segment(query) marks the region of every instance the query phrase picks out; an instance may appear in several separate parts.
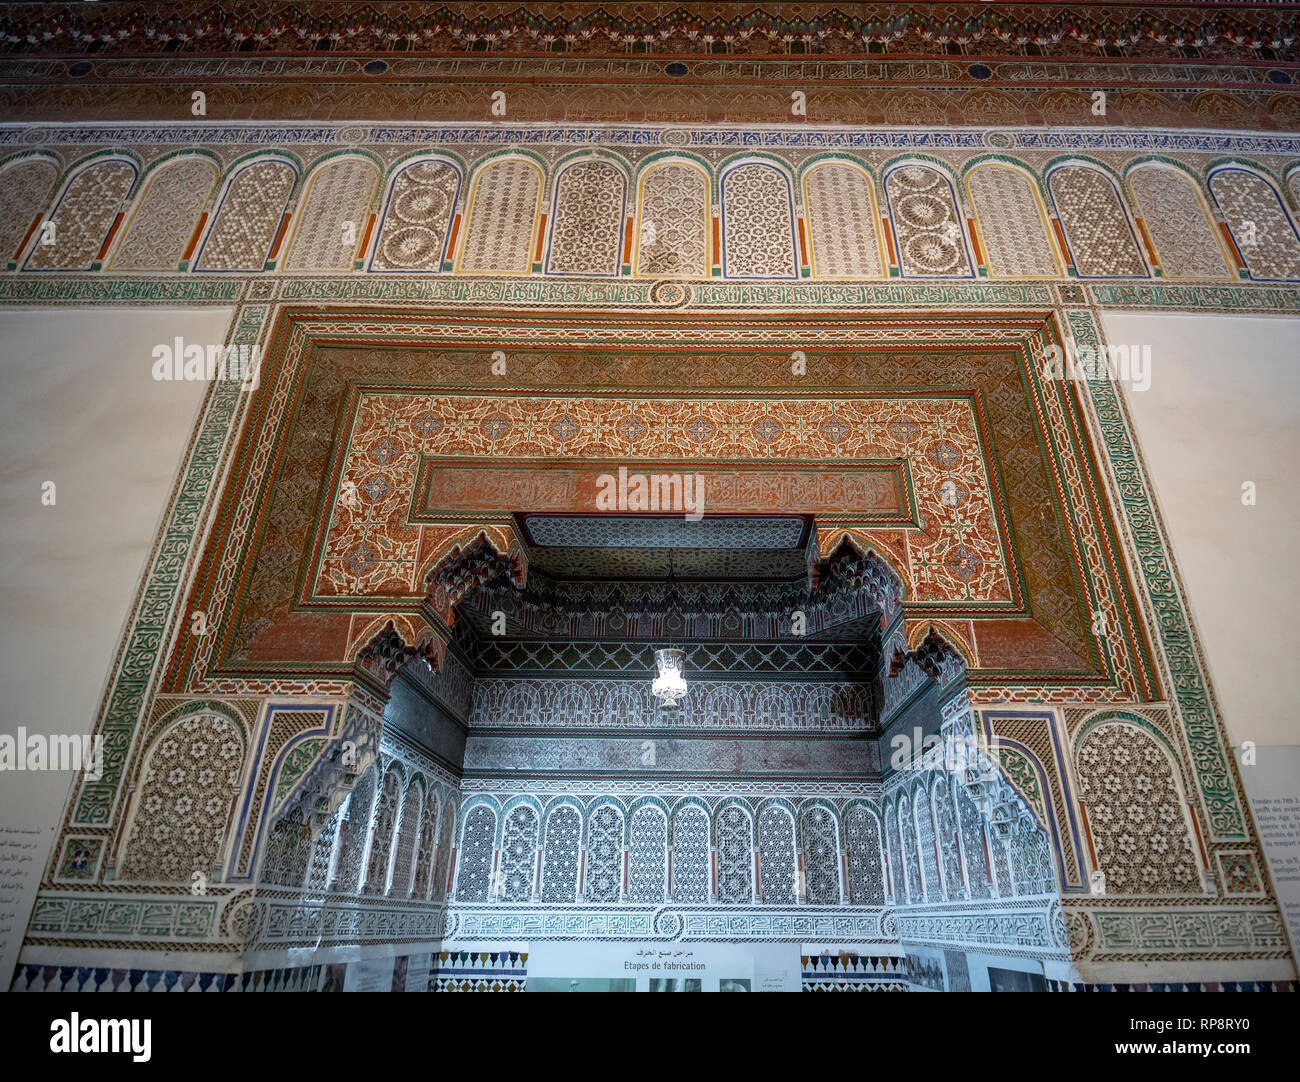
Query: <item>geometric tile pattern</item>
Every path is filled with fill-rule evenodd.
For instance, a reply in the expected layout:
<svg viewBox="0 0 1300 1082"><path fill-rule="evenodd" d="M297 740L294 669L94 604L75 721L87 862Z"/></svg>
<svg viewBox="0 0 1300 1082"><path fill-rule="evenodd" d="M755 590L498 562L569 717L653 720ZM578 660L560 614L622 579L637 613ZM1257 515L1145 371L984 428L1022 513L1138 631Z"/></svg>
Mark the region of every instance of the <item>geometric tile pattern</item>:
<svg viewBox="0 0 1300 1082"><path fill-rule="evenodd" d="M754 900L754 883L753 856L755 847L752 816L742 805L731 803L715 814L715 830L717 861L717 900L721 903L751 904Z"/></svg>
<svg viewBox="0 0 1300 1082"><path fill-rule="evenodd" d="M506 818L501 846L500 869L500 879L503 890L503 901L510 902L532 901L535 859L537 847L538 820L536 811L530 805L520 804L510 811Z"/></svg>
<svg viewBox="0 0 1300 1082"><path fill-rule="evenodd" d="M1133 231L1111 180L1099 170L1081 166L1070 166L1053 170L1049 177L1049 186L1075 267L1081 277L1147 276L1147 269L1133 235Z"/></svg>
<svg viewBox="0 0 1300 1082"><path fill-rule="evenodd" d="M110 263L112 271L175 271L184 255L199 216L218 180L217 165L205 157L191 156L177 159L148 174L146 185L124 230L125 234Z"/></svg>
<svg viewBox="0 0 1300 1082"><path fill-rule="evenodd" d="M633 903L656 903L666 899L666 863L667 825L663 812L656 807L648 804L634 810L630 822L628 844L628 898Z"/></svg>
<svg viewBox="0 0 1300 1082"><path fill-rule="evenodd" d="M594 800L561 790L546 823L541 864L541 900L550 904L573 904L579 855L577 837L586 836L583 905L605 906L620 903L624 847L626 841L629 904L656 904L666 901L665 815L659 804L603 795ZM795 840L790 810L772 803L761 813L763 843L759 861L764 904L794 904L796 885L803 905L836 906L851 904L840 895L840 854L847 838L859 895L851 905L883 905L880 873L882 856L870 812L860 804L848 814L825 803L807 802L800 816L804 877L795 883ZM752 906L755 866L753 812L762 799L729 796L709 812L695 799L669 797L664 801L672 807L672 901L677 904L705 905L715 889L717 905ZM532 901L536 868L533 800L556 800L533 793L517 793L503 802L517 801L508 813L502 846L501 881L505 894L490 904ZM463 841L457 859L469 857L474 869L461 865L460 886L479 878L480 843L492 814L488 805L478 804L460 825ZM710 886L709 837L716 839L717 887ZM518 853L509 820L521 811ZM624 837L622 808L631 806L630 824ZM867 815L868 831L858 831L859 815ZM486 900L457 897L457 902Z"/></svg>
<svg viewBox="0 0 1300 1082"><path fill-rule="evenodd" d="M810 238L812 267L815 275L830 277L881 277L882 269L870 179L865 172L846 164L828 162L813 167L805 176L805 209Z"/></svg>
<svg viewBox="0 0 1300 1082"><path fill-rule="evenodd" d="M787 177L772 166L749 164L734 169L725 174L722 181L726 275L736 278L786 278L795 276L789 183Z"/></svg>
<svg viewBox="0 0 1300 1082"><path fill-rule="evenodd" d="M532 262L532 242L542 179L538 167L528 159L509 159L490 163L475 175L459 268L462 272L527 274Z"/></svg>
<svg viewBox="0 0 1300 1082"><path fill-rule="evenodd" d="M16 257L18 247L38 214L42 210L58 176L58 169L53 163L42 159L25 159L0 169L0 269Z"/></svg>
<svg viewBox="0 0 1300 1082"><path fill-rule="evenodd" d="M1217 171L1210 179L1209 186L1220 208L1252 277L1262 279L1282 279L1300 277L1300 241L1282 206L1279 196L1269 183L1245 169L1230 168Z"/></svg>
<svg viewBox="0 0 1300 1082"><path fill-rule="evenodd" d="M1251 851L1221 851L1215 854L1223 884L1223 890L1226 895L1257 895L1265 893L1260 873L1260 867L1257 855Z"/></svg>
<svg viewBox="0 0 1300 1082"><path fill-rule="evenodd" d="M96 879L99 871L98 866L104 845L104 838L72 836L66 839L63 853L53 878L56 882L60 882Z"/></svg>
<svg viewBox="0 0 1300 1082"><path fill-rule="evenodd" d="M576 898L581 822L580 811L569 805L559 805L548 814L545 829L541 898L544 903L573 903Z"/></svg>
<svg viewBox="0 0 1300 1082"><path fill-rule="evenodd" d="M313 992L318 990L324 966L317 965L239 972L222 972L78 966L44 966L27 964L18 967L10 991L219 993L224 992Z"/></svg>
<svg viewBox="0 0 1300 1082"><path fill-rule="evenodd" d="M380 177L374 163L361 159L333 160L314 174L308 181L306 193L296 213L295 233L283 265L286 271L342 272L351 270L359 242L364 236L366 218Z"/></svg>
<svg viewBox="0 0 1300 1082"><path fill-rule="evenodd" d="M1181 170L1153 165L1138 168L1129 175L1128 182L1147 233L1150 237L1165 277L1182 279L1225 278L1229 275L1212 222L1207 218L1195 186Z"/></svg>
<svg viewBox="0 0 1300 1082"><path fill-rule="evenodd" d="M495 817L491 810L481 804L471 809L465 819L457 854L458 864L456 875L456 897L458 901L478 902L487 901L495 835Z"/></svg>
<svg viewBox="0 0 1300 1082"><path fill-rule="evenodd" d="M1186 894L1200 891L1200 876L1183 807L1168 758L1154 738L1134 725L1107 723L1089 732L1079 747L1077 768L1079 795L1086 808L1098 864L1105 877L1103 894Z"/></svg>
<svg viewBox="0 0 1300 1082"><path fill-rule="evenodd" d="M453 167L443 162L430 160L418 162L403 168L393 181L371 266L373 270L405 271L418 270L433 272L440 270L459 183L459 175Z"/></svg>
<svg viewBox="0 0 1300 1082"><path fill-rule="evenodd" d="M970 276L971 271L963 239L963 230L950 184L942 173L926 166L914 164L892 170L886 177L885 184L900 265L904 275Z"/></svg>
<svg viewBox="0 0 1300 1082"><path fill-rule="evenodd" d="M690 805L680 810L673 818L672 834L671 901L684 904L701 904L709 901L709 817L704 809L696 805Z"/></svg>
<svg viewBox="0 0 1300 1082"><path fill-rule="evenodd" d="M227 189L195 264L197 271L260 271L265 264L279 228L285 207L296 179L293 168L284 162L275 160L258 160L242 168Z"/></svg>
<svg viewBox="0 0 1300 1082"><path fill-rule="evenodd" d="M855 905L885 905L885 889L883 879L882 850L878 818L864 807L858 806L849 810L845 817L845 832L847 844L849 903Z"/></svg>
<svg viewBox="0 0 1300 1082"><path fill-rule="evenodd" d="M706 221L708 197L708 179L697 167L670 162L650 167L642 177L637 236L636 275L650 277L703 277L707 275Z"/></svg>
<svg viewBox="0 0 1300 1082"><path fill-rule="evenodd" d="M850 951L840 951L833 954L802 956L802 990L812 992L904 992L908 990L907 977L902 970L902 958L886 955L869 956Z"/></svg>
<svg viewBox="0 0 1300 1082"><path fill-rule="evenodd" d="M26 270L88 270L95 260L117 212L136 178L135 166L123 161L112 160L89 166L78 172L44 222L25 265ZM41 243L47 222L54 222L54 243Z"/></svg>
<svg viewBox="0 0 1300 1082"><path fill-rule="evenodd" d="M583 161L569 167L559 176L547 269L552 274L615 275L619 267L623 230L626 181L621 171L612 164L598 161Z"/></svg>
<svg viewBox="0 0 1300 1082"><path fill-rule="evenodd" d="M508 949L491 949L483 951L443 951L434 954L430 985L430 990L436 992L522 992L526 991L527 953Z"/></svg>
<svg viewBox="0 0 1300 1082"><path fill-rule="evenodd" d="M840 862L837 841L837 825L831 813L824 806L815 806L804 811L800 819L800 839L808 904L821 905L839 904L841 899L840 882Z"/></svg>
<svg viewBox="0 0 1300 1082"><path fill-rule="evenodd" d="M231 805L236 796L243 765L243 739L233 722L216 714L187 717L175 723L156 740L144 767L143 781L136 798L138 806L117 880L188 882L195 873L210 879L224 835Z"/></svg>
<svg viewBox="0 0 1300 1082"><path fill-rule="evenodd" d="M618 902L621 896L623 876L623 845L624 821L622 812L613 804L601 804L587 818L587 866L584 876L583 896L587 902Z"/></svg>
<svg viewBox="0 0 1300 1082"><path fill-rule="evenodd" d="M977 218L986 261L991 277L1057 277L1060 273L1033 183L1020 171L1008 166L994 164L979 166L967 175L967 185Z"/></svg>
<svg viewBox="0 0 1300 1082"><path fill-rule="evenodd" d="M758 819L760 901L766 905L791 905L795 901L796 875L796 859L794 847L794 824L790 813L782 807L773 805L763 810Z"/></svg>

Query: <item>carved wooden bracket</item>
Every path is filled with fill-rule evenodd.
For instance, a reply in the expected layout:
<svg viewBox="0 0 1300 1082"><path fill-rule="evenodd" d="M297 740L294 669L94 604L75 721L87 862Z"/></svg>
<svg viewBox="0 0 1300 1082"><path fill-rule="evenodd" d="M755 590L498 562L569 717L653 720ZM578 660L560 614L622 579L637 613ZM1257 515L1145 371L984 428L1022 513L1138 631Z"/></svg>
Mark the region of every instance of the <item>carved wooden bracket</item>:
<svg viewBox="0 0 1300 1082"><path fill-rule="evenodd" d="M393 621L389 620L381 631L358 652L354 670L357 678L385 697L392 680L405 665L417 659L423 660L434 673L440 669L442 651L440 642L432 638L413 645L406 643L396 628Z"/></svg>
<svg viewBox="0 0 1300 1082"><path fill-rule="evenodd" d="M824 583L837 591L867 594L889 622L900 603L901 585L895 572L874 552L864 552L846 536L828 559L810 565L810 585L815 591Z"/></svg>
<svg viewBox="0 0 1300 1082"><path fill-rule="evenodd" d="M474 588L487 584L503 575L508 575L517 587L524 586L527 575L527 566L521 551L513 549L503 555L484 533L480 533L475 539L463 547L457 546L430 571L426 579L426 601L437 616L450 628L453 623L455 606Z"/></svg>
<svg viewBox="0 0 1300 1082"><path fill-rule="evenodd" d="M960 656L932 627L925 638L914 650L904 651L901 646L896 646L895 651L890 661L889 676L897 677L909 661L916 663L926 675L933 679L938 679L943 665L949 657L957 657L960 661Z"/></svg>

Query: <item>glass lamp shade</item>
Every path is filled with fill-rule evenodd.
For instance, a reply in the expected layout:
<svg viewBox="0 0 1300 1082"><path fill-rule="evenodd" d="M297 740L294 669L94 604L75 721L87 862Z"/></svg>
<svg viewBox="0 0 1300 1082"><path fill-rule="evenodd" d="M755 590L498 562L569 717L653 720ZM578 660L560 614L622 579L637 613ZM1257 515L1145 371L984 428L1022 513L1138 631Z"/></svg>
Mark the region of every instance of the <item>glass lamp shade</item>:
<svg viewBox="0 0 1300 1082"><path fill-rule="evenodd" d="M656 649L655 658L658 675L654 678L651 688L652 694L663 701L665 706L677 707L688 691L684 675L685 653L682 649L674 648Z"/></svg>

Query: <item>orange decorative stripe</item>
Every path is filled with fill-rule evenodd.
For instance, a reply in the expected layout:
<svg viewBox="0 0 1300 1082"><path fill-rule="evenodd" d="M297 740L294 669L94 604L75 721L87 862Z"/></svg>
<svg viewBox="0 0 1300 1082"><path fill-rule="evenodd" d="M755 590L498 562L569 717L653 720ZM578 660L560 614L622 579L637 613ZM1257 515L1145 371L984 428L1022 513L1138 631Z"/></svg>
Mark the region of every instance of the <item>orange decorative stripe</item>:
<svg viewBox="0 0 1300 1082"><path fill-rule="evenodd" d="M1218 225L1229 247L1238 270L1245 269L1246 266L1229 228L1226 223L1220 222Z"/></svg>
<svg viewBox="0 0 1300 1082"><path fill-rule="evenodd" d="M372 213L369 217L369 219L365 233L355 257L359 259L362 258L368 246L371 235L373 231L376 220L376 215Z"/></svg>
<svg viewBox="0 0 1300 1082"><path fill-rule="evenodd" d="M187 260L191 257L209 215L209 211L204 211L201 215L183 254L182 259Z"/></svg>
<svg viewBox="0 0 1300 1082"><path fill-rule="evenodd" d="M272 248L268 259L274 259L277 257L287 229L287 226L291 216L291 212L286 212L283 216Z"/></svg>
<svg viewBox="0 0 1300 1082"><path fill-rule="evenodd" d="M1153 266L1159 267L1160 263L1143 218L1137 217L1135 220L1137 224L1145 246L1148 255Z"/></svg>
<svg viewBox="0 0 1300 1082"><path fill-rule="evenodd" d="M1206 868L1210 867L1196 814L1193 806L1189 805L1188 808L1197 840L1198 847L1200 851L1202 866Z"/></svg>
<svg viewBox="0 0 1300 1082"><path fill-rule="evenodd" d="M625 223L625 229L622 258L621 262L625 264L630 263L633 231L634 222L632 216L628 216Z"/></svg>
<svg viewBox="0 0 1300 1082"><path fill-rule="evenodd" d="M978 265L987 266L978 238L975 223L973 219L967 218L968 231Z"/></svg>
<svg viewBox="0 0 1300 1082"><path fill-rule="evenodd" d="M892 234L887 216L881 218L889 254L889 259L891 264L897 266L899 262L895 251Z"/></svg>
<svg viewBox="0 0 1300 1082"><path fill-rule="evenodd" d="M711 262L712 266L720 266L721 253L720 230L720 223L718 217L714 216L712 220L713 253Z"/></svg>
<svg viewBox="0 0 1300 1082"><path fill-rule="evenodd" d="M809 266L809 258L807 252L807 246L805 236L805 223L803 217L797 218L798 230L798 240L801 266Z"/></svg>
<svg viewBox="0 0 1300 1082"><path fill-rule="evenodd" d="M537 234L535 252L533 262L540 262L542 257L543 239L544 239L547 216L544 212L540 216Z"/></svg>
<svg viewBox="0 0 1300 1082"><path fill-rule="evenodd" d="M446 258L450 259L454 257L456 242L461 221L461 215L457 214L454 218L450 234L450 238L446 250L447 254Z"/></svg>
<svg viewBox="0 0 1300 1082"><path fill-rule="evenodd" d="M30 227L24 236L21 243L13 254L12 258L16 260L28 243L42 221L44 217L44 211L36 215Z"/></svg>
<svg viewBox="0 0 1300 1082"><path fill-rule="evenodd" d="M96 257L96 260L102 260L110 245L124 217L123 213L119 212L116 216L112 225Z"/></svg>
<svg viewBox="0 0 1300 1082"><path fill-rule="evenodd" d="M1094 868L1098 867L1097 858L1085 804L1081 801L1079 805L1080 809L1085 838L1087 842L1091 861Z"/></svg>
<svg viewBox="0 0 1300 1082"><path fill-rule="evenodd" d="M1063 232L1058 219L1054 217L1051 220L1054 232L1057 238L1061 252L1068 266L1074 265L1064 238Z"/></svg>

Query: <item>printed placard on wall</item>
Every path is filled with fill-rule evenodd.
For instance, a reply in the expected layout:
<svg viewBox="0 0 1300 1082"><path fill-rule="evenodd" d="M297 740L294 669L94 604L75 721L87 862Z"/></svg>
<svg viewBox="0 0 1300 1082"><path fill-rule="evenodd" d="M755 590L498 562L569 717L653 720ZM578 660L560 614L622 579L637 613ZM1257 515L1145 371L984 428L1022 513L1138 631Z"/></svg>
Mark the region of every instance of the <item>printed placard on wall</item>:
<svg viewBox="0 0 1300 1082"><path fill-rule="evenodd" d="M1293 948L1300 943L1300 745L1273 745L1238 749L1237 754L1243 780Z"/></svg>
<svg viewBox="0 0 1300 1082"><path fill-rule="evenodd" d="M404 990L408 992L429 992L432 954L427 952L409 956L407 960L407 965Z"/></svg>
<svg viewBox="0 0 1300 1082"><path fill-rule="evenodd" d="M580 943L544 942L533 944L529 958L527 991L592 991L709 992L800 991L800 957L798 944L642 943Z"/></svg>
<svg viewBox="0 0 1300 1082"><path fill-rule="evenodd" d="M349 963L343 990L347 992L389 992L393 990L395 959L391 956Z"/></svg>
<svg viewBox="0 0 1300 1082"><path fill-rule="evenodd" d="M50 846L54 835L52 827L39 828L33 824L17 825L8 824L0 828L0 973L4 973L4 989L9 990L8 981L16 966L20 947L35 900L42 872L48 859Z"/></svg>

